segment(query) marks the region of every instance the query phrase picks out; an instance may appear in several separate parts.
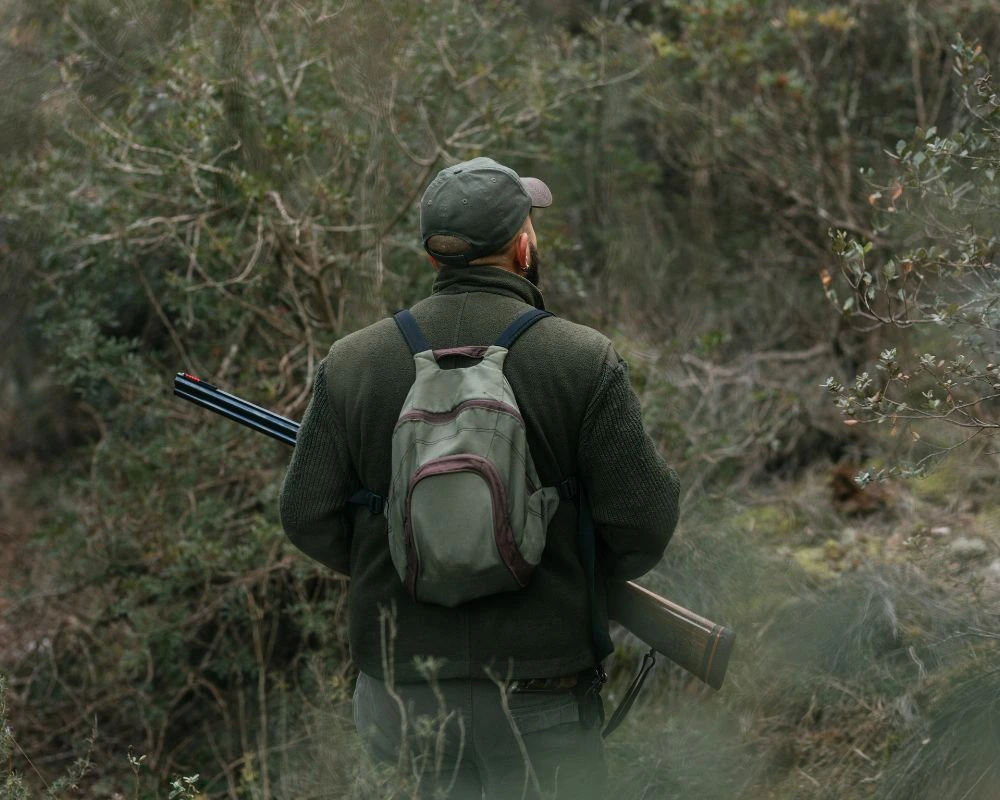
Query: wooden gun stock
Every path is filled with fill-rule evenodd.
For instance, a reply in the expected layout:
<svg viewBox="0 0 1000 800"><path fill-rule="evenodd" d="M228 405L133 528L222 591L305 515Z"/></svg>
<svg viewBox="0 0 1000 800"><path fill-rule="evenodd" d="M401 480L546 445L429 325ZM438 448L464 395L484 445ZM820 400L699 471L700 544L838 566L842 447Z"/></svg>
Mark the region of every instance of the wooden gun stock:
<svg viewBox="0 0 1000 800"><path fill-rule="evenodd" d="M608 586L609 616L653 648L715 689L719 689L723 683L735 637L733 630L712 622L632 582ZM190 374L178 373L174 380L174 394L293 447L300 424L244 400Z"/></svg>
<svg viewBox="0 0 1000 800"><path fill-rule="evenodd" d="M735 632L731 629L717 624L633 582L608 586L608 615L651 647L687 670L714 689L722 688L735 638Z"/></svg>

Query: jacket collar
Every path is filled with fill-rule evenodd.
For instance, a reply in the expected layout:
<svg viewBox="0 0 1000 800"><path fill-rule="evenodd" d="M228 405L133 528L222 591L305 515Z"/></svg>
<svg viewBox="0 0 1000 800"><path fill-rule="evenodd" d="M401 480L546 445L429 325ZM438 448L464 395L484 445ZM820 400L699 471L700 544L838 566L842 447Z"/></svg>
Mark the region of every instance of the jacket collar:
<svg viewBox="0 0 1000 800"><path fill-rule="evenodd" d="M470 266L452 267L444 266L438 272L432 288L432 294L456 294L472 292L484 292L516 298L537 308L544 310L544 299L538 288L525 279L498 267L488 266Z"/></svg>

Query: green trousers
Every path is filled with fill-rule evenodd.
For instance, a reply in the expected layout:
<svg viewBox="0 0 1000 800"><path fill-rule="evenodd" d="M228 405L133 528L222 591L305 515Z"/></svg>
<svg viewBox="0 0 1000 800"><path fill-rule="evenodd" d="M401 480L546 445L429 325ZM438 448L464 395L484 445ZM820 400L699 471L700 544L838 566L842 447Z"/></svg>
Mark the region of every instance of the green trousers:
<svg viewBox="0 0 1000 800"><path fill-rule="evenodd" d="M423 797L441 800L605 800L607 777L601 733L603 711L599 694L578 698L573 690L509 693L490 680L446 679L432 684L397 684L392 690L382 682L363 673L358 678L353 704L355 725L370 752L380 761L398 765L400 781Z"/></svg>

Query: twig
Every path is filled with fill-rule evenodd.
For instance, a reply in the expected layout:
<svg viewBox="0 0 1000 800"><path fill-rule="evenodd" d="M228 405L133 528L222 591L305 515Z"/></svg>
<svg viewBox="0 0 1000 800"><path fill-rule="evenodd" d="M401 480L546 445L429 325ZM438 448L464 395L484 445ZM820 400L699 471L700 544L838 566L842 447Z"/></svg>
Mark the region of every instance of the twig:
<svg viewBox="0 0 1000 800"><path fill-rule="evenodd" d="M817 787L821 786L820 782L807 773L806 771L799 766L798 770L800 774L806 778L813 784Z"/></svg>
<svg viewBox="0 0 1000 800"><path fill-rule="evenodd" d="M409 740L407 733L407 711L406 706L395 687L394 654L394 644L397 633L394 607L390 608L379 606L379 620L381 645L382 679L387 692L397 707L400 717L400 744L397 765L401 770L408 760Z"/></svg>
<svg viewBox="0 0 1000 800"><path fill-rule="evenodd" d="M916 28L917 16L915 3L911 2L907 4L906 10L908 41L908 47L910 51L910 64L918 125L926 130L928 124L924 96L924 90L920 64L921 54Z"/></svg>
<svg viewBox="0 0 1000 800"><path fill-rule="evenodd" d="M166 328L188 371L196 374L199 370L188 353L176 331L148 283L140 268L136 265L134 270L150 302L153 306L158 317Z"/></svg>
<svg viewBox="0 0 1000 800"><path fill-rule="evenodd" d="M262 610L258 608L256 601L251 590L244 585L244 591L247 603L247 610L250 623L254 652L257 663L257 694L259 727L258 734L258 759L260 763L261 780L263 784L263 798L270 798L271 794L269 768L267 755L269 726L267 687L267 663L264 652L261 630L261 621L264 615Z"/></svg>
<svg viewBox="0 0 1000 800"><path fill-rule="evenodd" d="M742 379L751 368L761 362L795 363L809 361L829 351L829 345L823 341L805 350L797 351L779 351L756 353L750 355L741 365L728 367L707 362L691 354L683 354L680 359L683 363L697 368L712 378L735 378Z"/></svg>
<svg viewBox="0 0 1000 800"><path fill-rule="evenodd" d="M528 794L529 783L533 787L536 794L541 795L542 791L540 783L532 764L522 735L513 717L509 704L509 695L507 689L511 679L502 680L488 667L485 672L498 689L501 708L510 728L517 745L525 766L525 772L521 798L525 800Z"/></svg>
<svg viewBox="0 0 1000 800"><path fill-rule="evenodd" d="M267 50L279 79L282 91L288 104L287 113L291 115L295 102L295 92L290 84L274 39L268 26L260 11L259 4L254 0L253 9L258 28L264 41Z"/></svg>

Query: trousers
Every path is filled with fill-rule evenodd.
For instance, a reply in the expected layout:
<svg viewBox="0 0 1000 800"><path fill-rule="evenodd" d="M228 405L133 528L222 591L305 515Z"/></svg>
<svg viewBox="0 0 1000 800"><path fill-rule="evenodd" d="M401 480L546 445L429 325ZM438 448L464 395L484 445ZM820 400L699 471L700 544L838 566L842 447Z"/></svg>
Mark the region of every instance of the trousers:
<svg viewBox="0 0 1000 800"><path fill-rule="evenodd" d="M542 692L512 693L491 680L451 679L429 683L388 685L362 672L358 679L353 699L354 720L365 746L378 761L399 765L400 779L417 788L418 796L438 800L605 800L607 771L601 734L603 710L599 693L580 697L571 689Z"/></svg>

